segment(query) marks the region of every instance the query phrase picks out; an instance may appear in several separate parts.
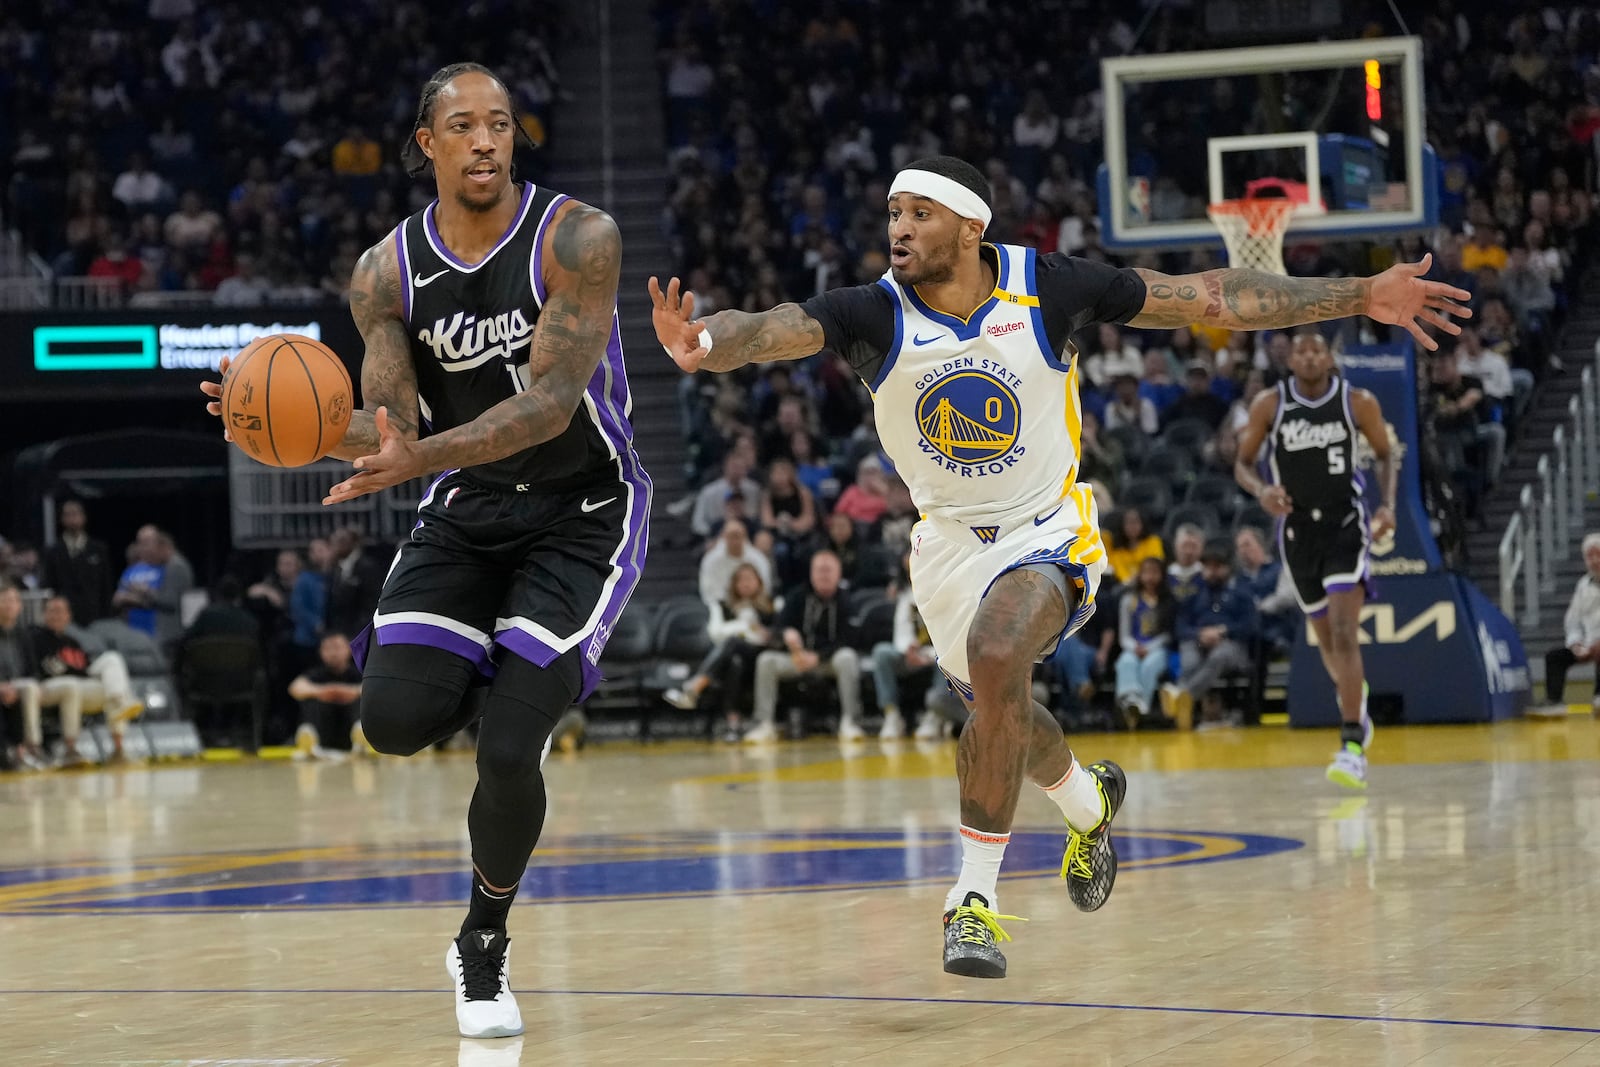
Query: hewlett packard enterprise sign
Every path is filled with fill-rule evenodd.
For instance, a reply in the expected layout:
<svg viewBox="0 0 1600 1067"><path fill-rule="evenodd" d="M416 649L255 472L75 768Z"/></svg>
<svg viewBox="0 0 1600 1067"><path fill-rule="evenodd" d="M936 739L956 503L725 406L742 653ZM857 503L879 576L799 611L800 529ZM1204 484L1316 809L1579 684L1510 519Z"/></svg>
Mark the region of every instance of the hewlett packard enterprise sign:
<svg viewBox="0 0 1600 1067"><path fill-rule="evenodd" d="M216 370L222 358L233 355L261 336L282 333L297 333L321 340L323 329L319 320L300 322L224 322L136 324L61 324L36 326L33 331L33 366L40 372L64 372L123 370Z"/></svg>
<svg viewBox="0 0 1600 1067"><path fill-rule="evenodd" d="M314 307L269 306L265 308L166 310L129 309L79 312L0 311L0 405L46 398L93 400L134 396L191 396L199 381L215 376L220 362L264 335L293 332L316 338L344 357L354 372L363 347L346 306L335 304Z"/></svg>

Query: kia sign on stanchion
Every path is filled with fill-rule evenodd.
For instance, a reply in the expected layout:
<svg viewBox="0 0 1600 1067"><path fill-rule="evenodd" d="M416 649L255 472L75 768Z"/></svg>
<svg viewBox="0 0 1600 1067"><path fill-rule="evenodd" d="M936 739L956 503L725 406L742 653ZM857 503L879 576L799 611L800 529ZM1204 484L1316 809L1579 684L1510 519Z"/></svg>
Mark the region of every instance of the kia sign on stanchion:
<svg viewBox="0 0 1600 1067"><path fill-rule="evenodd" d="M1397 707L1408 723L1488 721L1518 715L1531 689L1526 657L1514 625L1464 577L1444 571L1420 492L1416 360L1409 338L1402 345L1349 347L1340 356L1340 367L1353 387L1368 389L1378 400L1388 427L1391 450L1400 463L1394 536L1372 545L1369 566L1375 578L1376 595L1363 608L1360 626L1361 651L1374 705ZM1309 625L1304 626L1292 654L1288 694L1289 721L1296 726L1334 726L1340 721L1336 698ZM1360 460L1369 515L1377 508L1380 493L1370 453L1362 439Z"/></svg>

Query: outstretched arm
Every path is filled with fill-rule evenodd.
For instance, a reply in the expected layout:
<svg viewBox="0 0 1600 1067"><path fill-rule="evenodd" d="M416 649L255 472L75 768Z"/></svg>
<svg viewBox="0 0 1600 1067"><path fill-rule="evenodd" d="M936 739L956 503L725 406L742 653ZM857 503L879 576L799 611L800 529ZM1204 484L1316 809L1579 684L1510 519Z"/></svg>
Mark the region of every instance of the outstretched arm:
<svg viewBox="0 0 1600 1067"><path fill-rule="evenodd" d="M652 316L658 339L682 370L692 373L700 369L723 373L753 363L800 359L819 351L826 344L823 327L797 304L788 302L761 313L734 311L718 312L701 321L693 318L694 296L686 291L680 295L679 280L673 277L664 292L654 276L648 284L654 306Z"/></svg>
<svg viewBox="0 0 1600 1067"><path fill-rule="evenodd" d="M1394 530L1398 471L1390 444L1388 430L1378 401L1372 393L1363 389L1351 389L1350 396L1352 413L1357 426L1371 447L1376 461L1378 482L1381 494L1381 503L1373 516L1371 532L1374 539L1380 539Z"/></svg>
<svg viewBox="0 0 1600 1067"><path fill-rule="evenodd" d="M1141 310L1128 324L1137 327L1176 327L1194 323L1245 330L1284 328L1307 323L1364 314L1377 321L1404 326L1424 349L1435 350L1438 344L1424 330L1424 325L1455 335L1461 330L1451 317L1468 318L1473 312L1457 302L1471 299L1468 292L1423 278L1432 263L1430 254L1416 264L1398 264L1379 275L1366 278L1293 278L1252 269L1222 268L1191 275L1171 276L1142 268L1137 271L1146 283L1146 298Z"/></svg>
<svg viewBox="0 0 1600 1067"><path fill-rule="evenodd" d="M621 238L613 220L603 212L574 201L559 217L546 238L545 277L547 296L533 337L522 391L496 404L470 422L419 441L395 420L394 412L380 407L375 415L378 446L355 459L356 474L331 489L325 503L338 503L433 472L495 461L551 439L565 430L603 354L614 324Z"/></svg>

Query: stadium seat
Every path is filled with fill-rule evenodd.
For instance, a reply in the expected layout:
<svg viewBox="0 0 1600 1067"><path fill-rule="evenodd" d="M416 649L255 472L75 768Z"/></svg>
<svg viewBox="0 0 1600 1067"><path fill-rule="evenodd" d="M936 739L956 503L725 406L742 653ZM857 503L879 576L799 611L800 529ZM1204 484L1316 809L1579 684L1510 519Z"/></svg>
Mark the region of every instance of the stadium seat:
<svg viewBox="0 0 1600 1067"><path fill-rule="evenodd" d="M1197 419L1178 419L1161 431L1160 440L1166 447L1187 452L1198 457L1204 447L1214 435L1214 431L1205 423Z"/></svg>
<svg viewBox="0 0 1600 1067"><path fill-rule="evenodd" d="M1176 530L1179 526L1188 523L1200 527L1206 539L1209 540L1219 535L1224 528L1216 510L1208 504L1183 503L1174 507L1167 512L1163 528L1163 540L1170 545Z"/></svg>
<svg viewBox="0 0 1600 1067"><path fill-rule="evenodd" d="M1165 479L1141 476L1130 479L1124 486L1117 501L1122 508L1135 507L1150 520L1150 526L1172 506L1172 492ZM1108 526L1112 525L1107 517L1102 516L1102 523Z"/></svg>
<svg viewBox="0 0 1600 1067"><path fill-rule="evenodd" d="M1245 501L1244 495L1233 478L1223 475L1202 475L1191 483L1184 498L1184 503L1209 505L1215 509L1219 517L1225 521L1230 521Z"/></svg>

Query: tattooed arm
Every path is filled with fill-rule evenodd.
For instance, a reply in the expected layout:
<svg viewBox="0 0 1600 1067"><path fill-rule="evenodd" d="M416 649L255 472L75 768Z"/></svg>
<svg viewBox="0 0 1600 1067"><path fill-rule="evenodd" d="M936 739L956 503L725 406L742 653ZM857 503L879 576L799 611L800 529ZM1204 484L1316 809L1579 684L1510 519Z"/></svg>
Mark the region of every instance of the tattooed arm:
<svg viewBox="0 0 1600 1067"><path fill-rule="evenodd" d="M526 390L495 405L469 423L428 438L418 444L427 472L481 464L504 458L560 435L567 427L606 349L614 324L621 253L620 234L612 218L604 212L575 201L558 215L545 239L544 277L547 293L531 343Z"/></svg>
<svg viewBox="0 0 1600 1067"><path fill-rule="evenodd" d="M574 201L560 213L545 240L544 273L547 295L531 342L527 389L498 403L468 423L418 441L394 409L384 407L372 416L377 446L363 453L348 447L342 451L357 454L355 475L330 489L324 503L340 503L432 472L493 462L548 440L564 432L603 354L614 324L621 240L613 220L603 212ZM410 381L408 414L416 409L414 377ZM378 380L399 395L398 378ZM368 389L369 371L364 365L363 386ZM369 393L365 399L369 407L379 402ZM357 439L367 447L375 442L363 436ZM369 336L368 361L373 353Z"/></svg>
<svg viewBox="0 0 1600 1067"><path fill-rule="evenodd" d="M680 293L678 278L671 279L664 293L653 276L648 283L653 303L653 321L658 338L681 369L691 373L699 369L723 373L753 363L800 359L819 351L826 344L822 325L796 303L783 303L765 312L723 311L698 321L693 318L693 293ZM713 342L709 350L701 345L700 331L707 330Z"/></svg>
<svg viewBox="0 0 1600 1067"><path fill-rule="evenodd" d="M349 295L351 313L365 345L361 368L362 409L353 412L343 441L329 454L350 461L379 451L380 443L375 414L380 407L385 408L389 425L406 440L416 441L419 409L416 378L403 319L399 265L393 240L386 237L361 255L353 272Z"/></svg>
<svg viewBox="0 0 1600 1067"><path fill-rule="evenodd" d="M1429 255L1417 264L1398 264L1379 275L1366 278L1294 278L1251 269L1225 268L1176 277L1145 269L1136 271L1146 282L1146 298L1141 310L1128 323L1137 327L1175 327L1196 323L1240 330L1273 329L1362 314L1377 321L1404 326L1424 349L1437 349L1437 344L1422 327L1426 325L1454 335L1461 331L1451 317L1469 318L1472 311L1455 303L1471 299L1466 291L1422 278L1432 262Z"/></svg>

